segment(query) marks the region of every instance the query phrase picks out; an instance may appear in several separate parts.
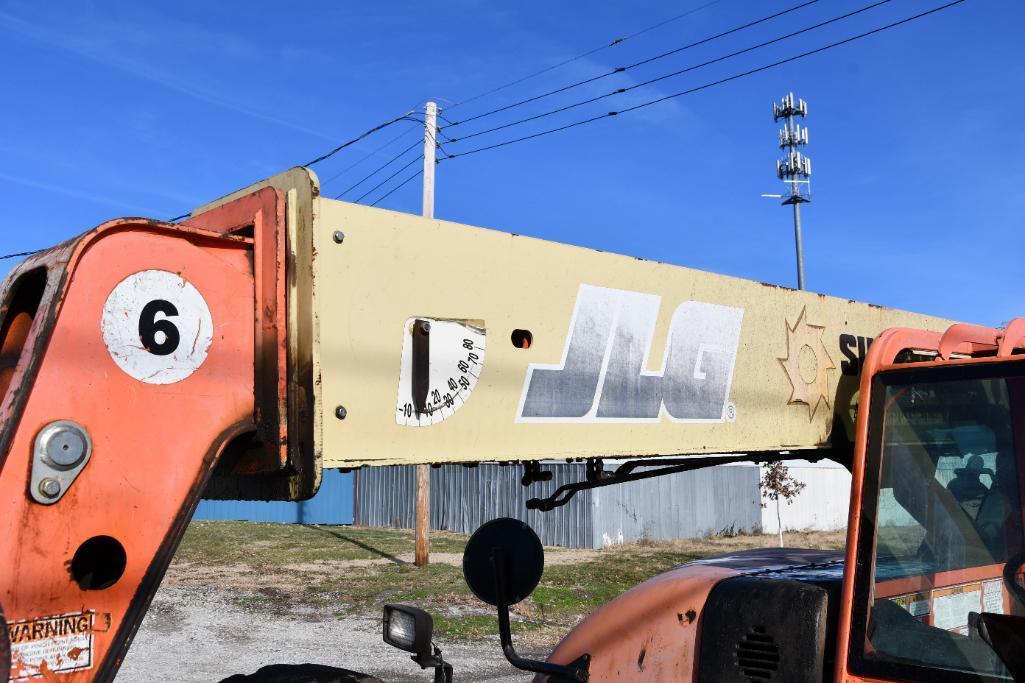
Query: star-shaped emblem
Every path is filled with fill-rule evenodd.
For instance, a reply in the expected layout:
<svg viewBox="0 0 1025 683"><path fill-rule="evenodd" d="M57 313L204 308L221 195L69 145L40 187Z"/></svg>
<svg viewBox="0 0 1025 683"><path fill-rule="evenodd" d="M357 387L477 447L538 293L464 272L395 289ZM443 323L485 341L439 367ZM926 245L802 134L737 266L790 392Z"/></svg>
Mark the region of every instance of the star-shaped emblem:
<svg viewBox="0 0 1025 683"><path fill-rule="evenodd" d="M783 368L792 387L792 394L787 404L797 404L802 403L808 406L809 420L813 418L819 403L823 402L830 408L828 371L836 368L822 340L825 327L807 323L805 319L805 310L803 308L796 324L791 328L787 322L787 357L777 359ZM815 374L813 380L807 381L801 372L800 365L801 352L806 346L815 358Z"/></svg>

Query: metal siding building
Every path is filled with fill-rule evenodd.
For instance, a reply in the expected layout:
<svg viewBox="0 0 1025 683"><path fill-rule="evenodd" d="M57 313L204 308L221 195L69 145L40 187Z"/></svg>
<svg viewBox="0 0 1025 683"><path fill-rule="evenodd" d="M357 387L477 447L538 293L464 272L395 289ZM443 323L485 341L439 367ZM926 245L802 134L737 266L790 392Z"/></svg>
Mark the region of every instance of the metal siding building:
<svg viewBox="0 0 1025 683"><path fill-rule="evenodd" d="M758 486L759 468L755 466L724 466L581 491L567 505L545 513L525 508L526 499L554 492L562 484L586 479L584 463L547 463L544 468L554 472L552 481L535 483L525 488L520 483L522 469L490 463L471 468L453 464L431 469L431 499L430 522L432 529L471 533L486 521L503 516L519 518L533 526L544 544L589 549L641 539L662 540L695 537L727 531L760 531L762 513ZM377 527L412 528L415 468L400 466L363 468L356 473L355 524Z"/></svg>
<svg viewBox="0 0 1025 683"><path fill-rule="evenodd" d="M595 489L598 493L594 501L594 548L641 539L664 540L699 537L724 532L757 532L761 524L761 509L758 495L759 469L753 466L720 466Z"/></svg>
<svg viewBox="0 0 1025 683"><path fill-rule="evenodd" d="M223 500L202 500L193 517L198 520L235 520L308 524L351 524L353 520L353 475L335 470L324 470L321 488L313 498L302 502Z"/></svg>
<svg viewBox="0 0 1025 683"><path fill-rule="evenodd" d="M485 463L475 467L448 465L431 469L430 525L432 529L471 533L491 519L506 516L525 520L535 529L545 544L572 547L593 547L591 502L594 490L581 492L563 507L548 513L525 509L527 498L549 494L563 484L583 479L585 467L582 463L560 464L550 468L553 472L553 481L534 483L528 488L520 485L521 467ZM405 466L364 467L356 472L355 524L375 527L412 528L414 521L414 493L415 467Z"/></svg>

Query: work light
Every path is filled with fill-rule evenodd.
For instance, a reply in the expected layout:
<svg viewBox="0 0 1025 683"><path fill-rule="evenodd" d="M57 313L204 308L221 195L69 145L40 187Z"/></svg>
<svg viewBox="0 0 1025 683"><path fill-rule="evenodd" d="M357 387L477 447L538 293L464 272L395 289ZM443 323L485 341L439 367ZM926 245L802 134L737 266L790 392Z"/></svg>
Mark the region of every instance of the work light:
<svg viewBox="0 0 1025 683"><path fill-rule="evenodd" d="M383 628L383 637L386 643L403 650L419 655L430 655L430 650L433 628L433 620L430 614L423 610L412 606L395 604L397 605L384 605Z"/></svg>

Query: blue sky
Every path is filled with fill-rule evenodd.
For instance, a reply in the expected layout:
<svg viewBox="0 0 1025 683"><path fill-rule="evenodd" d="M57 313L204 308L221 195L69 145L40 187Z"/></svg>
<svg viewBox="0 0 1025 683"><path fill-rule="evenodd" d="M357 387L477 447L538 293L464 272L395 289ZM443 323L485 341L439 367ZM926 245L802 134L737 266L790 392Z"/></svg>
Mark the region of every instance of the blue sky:
<svg viewBox="0 0 1025 683"><path fill-rule="evenodd" d="M448 161L438 166L437 217L775 283L795 284L791 212L761 194L781 191L774 175L776 132L770 104L791 89L809 102L814 201L804 212L807 287L819 292L986 324L1025 314L1023 272L1025 213L1025 5L1011 0L967 0L963 4L904 26L785 66L645 109L521 144ZM107 219L127 215L166 218L295 164L303 163L342 141L433 97L452 121L621 66L798 4L798 0L723 0L672 23L460 108L452 104L708 2L555 3L454 0L445 3L309 2L287 6L277 3L3 2L0 6L0 58L6 64L0 145L0 196L7 208L0 224L0 254L49 246ZM451 152L518 136L710 82L934 7L943 1L894 0L858 16L731 60L531 124L445 147ZM458 128L470 131L510 121L701 62L864 6L870 1L822 0L787 16L573 91ZM325 184L326 196L339 193L417 138L417 125L402 122L316 166L321 179L331 178L390 140L391 145ZM414 213L421 209L415 181L388 197L381 206Z"/></svg>

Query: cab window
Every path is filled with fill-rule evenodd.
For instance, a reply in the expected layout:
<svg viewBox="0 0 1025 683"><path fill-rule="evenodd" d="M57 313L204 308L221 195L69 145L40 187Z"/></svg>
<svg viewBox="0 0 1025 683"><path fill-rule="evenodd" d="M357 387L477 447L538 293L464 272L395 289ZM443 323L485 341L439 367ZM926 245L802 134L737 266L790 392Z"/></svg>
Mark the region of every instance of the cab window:
<svg viewBox="0 0 1025 683"><path fill-rule="evenodd" d="M936 379L944 374L923 372L878 386L873 397L874 453L879 475L873 572L867 587L869 608L861 647L863 662L882 664L890 673L921 677L927 668L929 680L1012 680L1000 659L975 631L975 619L982 612L1025 616L1025 608L1004 585L1003 572L1007 561L1024 549L1021 499L1021 440L1022 405L1025 394L1025 378L1000 376Z"/></svg>

